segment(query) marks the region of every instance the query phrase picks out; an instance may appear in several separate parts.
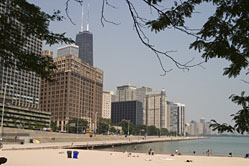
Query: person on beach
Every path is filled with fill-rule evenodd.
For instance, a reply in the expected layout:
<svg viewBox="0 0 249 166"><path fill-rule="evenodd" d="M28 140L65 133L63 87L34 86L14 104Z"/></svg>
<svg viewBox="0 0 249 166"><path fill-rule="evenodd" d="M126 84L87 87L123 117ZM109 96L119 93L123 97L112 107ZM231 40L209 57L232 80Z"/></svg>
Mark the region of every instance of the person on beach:
<svg viewBox="0 0 249 166"><path fill-rule="evenodd" d="M228 157L232 157L232 152L229 152Z"/></svg>
<svg viewBox="0 0 249 166"><path fill-rule="evenodd" d="M150 148L148 152L148 155L151 155L152 153L152 149Z"/></svg>
<svg viewBox="0 0 249 166"><path fill-rule="evenodd" d="M211 155L210 154L209 148L206 152L207 156Z"/></svg>
<svg viewBox="0 0 249 166"><path fill-rule="evenodd" d="M196 152L194 150L193 152L194 156Z"/></svg>

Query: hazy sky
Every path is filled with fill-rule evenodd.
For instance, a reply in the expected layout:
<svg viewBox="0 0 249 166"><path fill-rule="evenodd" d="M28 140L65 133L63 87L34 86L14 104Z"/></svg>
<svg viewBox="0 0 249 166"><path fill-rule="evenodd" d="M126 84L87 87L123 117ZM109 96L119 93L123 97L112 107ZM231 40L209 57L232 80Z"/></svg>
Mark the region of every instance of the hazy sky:
<svg viewBox="0 0 249 166"><path fill-rule="evenodd" d="M179 69L168 59L161 57L166 69L174 69L165 76L160 76L163 72L154 53L151 51L140 42L136 33L133 27L132 20L128 10L128 6L121 0L110 0L109 2L117 7L117 10L106 6L105 13L106 17L110 20L121 24L117 26L106 23L103 28L100 21L102 0L85 0L85 17L87 14L87 5L90 1L90 30L93 34L94 44L94 66L104 71L104 91L116 90L117 86L129 83L137 87L147 86L156 90L166 89L167 100L182 103L186 105L186 115L187 121L194 120L199 120L202 116L208 120L215 119L218 121L230 123L231 119L230 114L235 113L240 107L234 104L228 99L231 94L239 94L244 89L248 95L248 84L242 82L240 79L249 80L243 73L235 79L228 79L227 76L223 76L223 68L230 64L226 61L218 59L213 59L204 64L205 69L198 67L191 68L190 71L183 71ZM188 61L194 57L196 63L203 61L197 51L189 50L189 44L195 40L194 38L176 30L172 29L155 34L147 30L151 43L161 50L177 50L177 52L170 54L176 59L183 63ZM76 24L75 26L67 19L62 22L55 22L51 24L50 29L54 32L66 32L66 36L75 40L76 34L80 31L81 19L81 6L71 0L69 8L69 15ZM44 12L52 13L54 9L62 11L62 15L66 17L65 10L65 4L66 0L28 0L41 8ZM209 4L205 4L198 8L199 13L194 14L193 18L186 23L192 28L199 28L214 9ZM137 8L141 13L151 18L150 9L134 0ZM49 49L54 51L54 56L56 56L56 50L60 45L55 45L50 48L45 45L44 49ZM84 25L85 30L87 25Z"/></svg>

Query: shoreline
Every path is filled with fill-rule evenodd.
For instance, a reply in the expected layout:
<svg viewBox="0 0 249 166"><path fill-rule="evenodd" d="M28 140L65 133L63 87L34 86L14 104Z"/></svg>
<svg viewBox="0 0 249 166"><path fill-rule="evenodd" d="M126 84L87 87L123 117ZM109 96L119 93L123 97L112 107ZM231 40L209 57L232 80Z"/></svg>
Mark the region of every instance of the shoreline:
<svg viewBox="0 0 249 166"><path fill-rule="evenodd" d="M32 165L39 166L49 165L62 166L69 166L67 165L77 166L89 164L92 166L100 166L98 165L107 166L125 166L129 165L144 166L163 166L167 165L174 166L232 166L236 165L245 166L249 165L249 159L246 159L238 157L227 157L205 156L201 156L181 155L171 156L167 154L161 154L149 155L142 153L129 153L104 151L92 150L76 150L79 152L78 159L67 158L67 152L69 149L42 149L38 150L28 150L6 151L0 151L2 157L5 157L9 160L3 165L10 166L34 166ZM185 162L188 160L193 162ZM75 151L75 148L70 150Z"/></svg>
<svg viewBox="0 0 249 166"><path fill-rule="evenodd" d="M104 139L98 140L89 138L88 140L85 140L81 142L60 142L40 143L35 143L15 144L4 144L3 148L2 149L3 151L10 150L21 150L42 149L67 149L71 148L78 149L76 148L86 149L92 147L100 147L104 148L105 147L120 146L125 145L140 144L156 142L160 142L179 141L191 140L200 139L204 139L207 137L150 137L152 138L148 137L146 139L142 139L142 137L132 136L126 137L128 138L121 137L119 136L112 140ZM98 135L97 137L94 138L98 138Z"/></svg>

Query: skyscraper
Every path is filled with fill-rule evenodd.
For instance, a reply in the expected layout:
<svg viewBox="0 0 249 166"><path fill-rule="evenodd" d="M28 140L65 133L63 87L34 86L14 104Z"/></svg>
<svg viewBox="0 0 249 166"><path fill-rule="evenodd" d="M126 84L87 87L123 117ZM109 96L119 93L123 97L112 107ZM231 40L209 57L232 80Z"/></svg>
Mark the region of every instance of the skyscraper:
<svg viewBox="0 0 249 166"><path fill-rule="evenodd" d="M87 19L87 28L85 31L83 28L83 8L82 11L82 19L81 28L80 32L76 35L76 45L79 46L79 55L78 57L84 62L92 66L93 66L93 34L89 31L89 27L88 18ZM89 18L89 13L88 16Z"/></svg>
<svg viewBox="0 0 249 166"><path fill-rule="evenodd" d="M107 92L103 91L102 102L102 117L107 119L111 119L111 98L112 96L111 92Z"/></svg>
<svg viewBox="0 0 249 166"><path fill-rule="evenodd" d="M147 92L152 92L152 88L146 87L142 86L144 87L138 88L136 88L136 100L142 102L143 112L143 124L146 124L145 119L146 119L145 115L146 115L144 107L144 99L146 95Z"/></svg>
<svg viewBox="0 0 249 166"><path fill-rule="evenodd" d="M143 114L142 109L142 103L139 101L133 100L135 101L124 101L112 102L111 120L113 124L117 124L123 120L128 120L134 124L136 125L141 124L143 123L142 114Z"/></svg>
<svg viewBox="0 0 249 166"><path fill-rule="evenodd" d="M148 92L146 95L144 103L144 107L146 115L145 124L148 126L153 125L158 128L166 128L167 126L167 109L166 94L164 89L160 90L162 91L156 91Z"/></svg>
<svg viewBox="0 0 249 166"><path fill-rule="evenodd" d="M95 127L94 121L95 122L97 118L102 116L102 102L103 80L103 71L97 68L90 66L83 62L77 56L73 56L70 52L71 48L76 46L67 45L58 49L58 54L56 58L54 58L54 62L57 68L53 77L54 77L57 82L53 84L50 84L44 80L42 80L41 85L41 106L42 110L51 112L52 117L52 121L57 123L57 126L63 131L67 130L66 126L67 126L68 121L74 118L83 119L87 120L90 124L90 129Z"/></svg>
<svg viewBox="0 0 249 166"><path fill-rule="evenodd" d="M92 66L93 66L93 34L91 32L87 31L81 31L83 32L79 32L76 36L76 45L79 46L79 58L84 62Z"/></svg>
<svg viewBox="0 0 249 166"><path fill-rule="evenodd" d="M14 127L34 129L34 128L39 129L43 127L48 127L50 122L50 113L40 111L39 101L40 83L40 77L36 73L28 71L23 70L19 70L17 67L18 61L15 59L13 59L15 66L11 67L7 67L3 66L4 62L4 58L0 58L0 107L4 107L2 114L4 116L3 121L5 126L10 127ZM34 36L25 36L25 33L22 33L22 37L26 39L26 41L22 48L26 52L32 53L37 55L41 55L42 45L42 41ZM15 18L9 16L7 13L14 9L10 2L11 1L1 1L0 6L0 17L3 15L8 16L8 20L15 20ZM17 27L21 32L23 25L16 20L12 25ZM5 50L0 50L2 54ZM11 47L15 47L14 43Z"/></svg>
<svg viewBox="0 0 249 166"><path fill-rule="evenodd" d="M178 134L180 135L184 135L185 133L185 104L177 103L176 103L178 111L178 116L179 114L178 121Z"/></svg>
<svg viewBox="0 0 249 166"><path fill-rule="evenodd" d="M57 57L67 55L72 55L76 57L78 57L79 51L79 47L76 45L66 45L61 47L60 47L57 52Z"/></svg>
<svg viewBox="0 0 249 166"><path fill-rule="evenodd" d="M168 127L169 125L169 130L173 132L176 132L177 134L178 128L178 123L179 119L178 121L179 117L178 119L179 116L177 106L175 103L168 101L167 102L168 106L168 110L167 111L169 116L168 120L169 118Z"/></svg>
<svg viewBox="0 0 249 166"><path fill-rule="evenodd" d="M136 87L134 86L129 85L131 84L127 84L125 85L119 86L117 87L116 96L116 100L114 101L129 101L136 100Z"/></svg>
<svg viewBox="0 0 249 166"><path fill-rule="evenodd" d="M168 102L168 106L170 118L170 131L174 131L175 132L179 135L184 135L185 133L185 105L183 104L178 103Z"/></svg>

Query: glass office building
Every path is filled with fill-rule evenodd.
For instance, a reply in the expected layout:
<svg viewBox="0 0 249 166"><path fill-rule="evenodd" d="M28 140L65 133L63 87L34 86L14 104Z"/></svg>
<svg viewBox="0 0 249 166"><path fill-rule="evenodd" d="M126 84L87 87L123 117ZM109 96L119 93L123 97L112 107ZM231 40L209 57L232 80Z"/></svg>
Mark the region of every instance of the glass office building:
<svg viewBox="0 0 249 166"><path fill-rule="evenodd" d="M76 36L76 45L79 46L79 55L78 57L84 62L92 66L93 66L93 34L91 32L87 31L81 31L83 32L79 32Z"/></svg>

